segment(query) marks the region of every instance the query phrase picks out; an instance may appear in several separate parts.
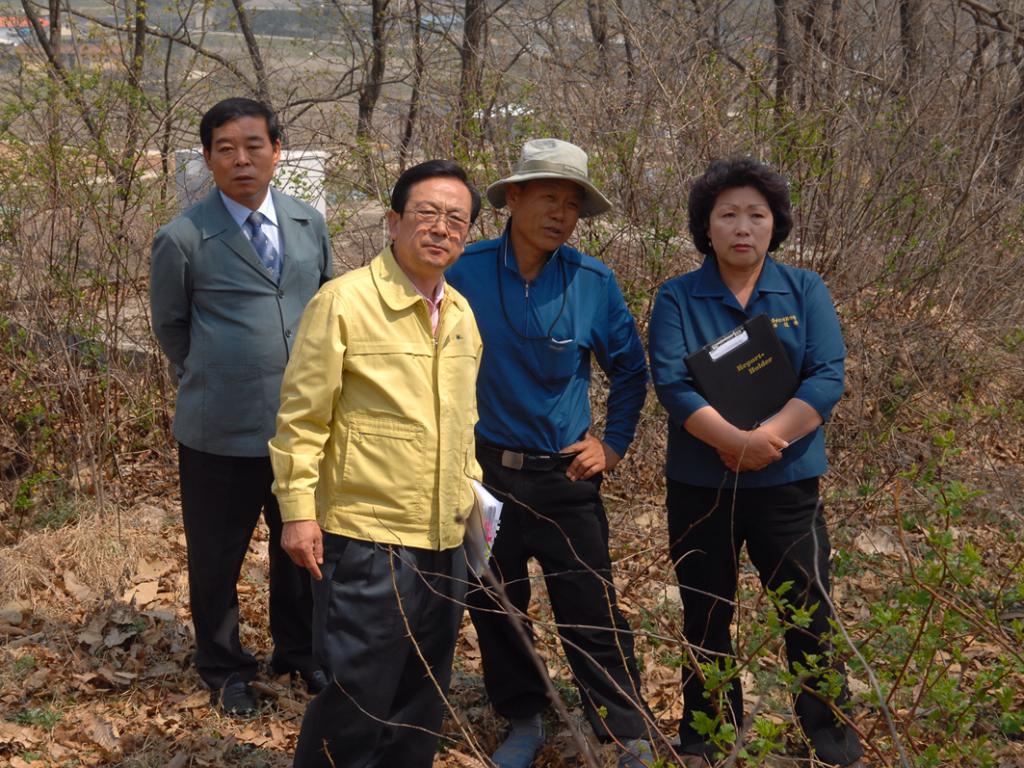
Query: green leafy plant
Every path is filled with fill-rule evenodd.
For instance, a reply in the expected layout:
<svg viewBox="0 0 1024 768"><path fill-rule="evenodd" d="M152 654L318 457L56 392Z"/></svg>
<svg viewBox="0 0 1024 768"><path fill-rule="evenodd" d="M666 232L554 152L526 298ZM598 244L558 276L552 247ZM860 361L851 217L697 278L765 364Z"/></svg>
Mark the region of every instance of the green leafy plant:
<svg viewBox="0 0 1024 768"><path fill-rule="evenodd" d="M39 727L49 731L61 720L63 716L61 712L49 706L38 706L36 707L29 707L16 712L8 716L8 721Z"/></svg>

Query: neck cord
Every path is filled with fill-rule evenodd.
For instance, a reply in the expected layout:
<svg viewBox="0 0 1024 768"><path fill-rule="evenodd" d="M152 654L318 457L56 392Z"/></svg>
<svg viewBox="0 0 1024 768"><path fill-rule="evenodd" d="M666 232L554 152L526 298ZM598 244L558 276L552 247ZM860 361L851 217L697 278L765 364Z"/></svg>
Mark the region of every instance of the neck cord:
<svg viewBox="0 0 1024 768"><path fill-rule="evenodd" d="M496 264L497 274L497 285L500 306L506 323L519 338L528 341L552 340L551 333L564 312L567 301L567 277L564 261L559 255L558 260L562 283L562 302L559 311L544 336L530 336L520 332L510 320L504 299L502 285L502 268L507 257L508 239L507 232L502 243L502 247L498 253ZM558 248L552 254L550 258L555 258L558 253Z"/></svg>

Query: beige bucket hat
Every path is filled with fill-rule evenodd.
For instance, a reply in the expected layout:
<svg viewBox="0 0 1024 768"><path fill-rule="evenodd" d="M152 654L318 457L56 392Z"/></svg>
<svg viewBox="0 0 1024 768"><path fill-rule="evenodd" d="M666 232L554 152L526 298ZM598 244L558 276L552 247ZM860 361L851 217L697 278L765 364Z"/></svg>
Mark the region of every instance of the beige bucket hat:
<svg viewBox="0 0 1024 768"><path fill-rule="evenodd" d="M584 199L580 217L585 218L606 212L612 208L611 202L590 182L588 174L588 156L581 148L568 142L552 138L528 140L523 146L521 155L512 175L491 184L486 191L487 198L496 209L506 206L506 188L508 184L524 182L535 179L565 179L578 184L584 191Z"/></svg>

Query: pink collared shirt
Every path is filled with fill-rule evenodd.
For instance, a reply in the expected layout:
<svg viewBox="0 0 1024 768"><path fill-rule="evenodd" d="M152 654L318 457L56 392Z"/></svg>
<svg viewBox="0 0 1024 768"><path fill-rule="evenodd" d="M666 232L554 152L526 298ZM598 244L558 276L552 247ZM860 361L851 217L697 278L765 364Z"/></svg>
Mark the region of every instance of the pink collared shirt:
<svg viewBox="0 0 1024 768"><path fill-rule="evenodd" d="M433 333L436 337L440 318L440 309L445 289L445 282L442 276L435 288L434 296L431 298L421 291L414 284L413 286L417 293L423 298L427 305Z"/></svg>
<svg viewBox="0 0 1024 768"><path fill-rule="evenodd" d="M445 290L445 281L443 275L439 280L435 287L433 297L427 296L424 292L420 290L401 264L396 257L396 263L401 270L405 273L417 294L421 296L425 302L427 306L432 328L433 335L436 337L440 319L440 309Z"/></svg>

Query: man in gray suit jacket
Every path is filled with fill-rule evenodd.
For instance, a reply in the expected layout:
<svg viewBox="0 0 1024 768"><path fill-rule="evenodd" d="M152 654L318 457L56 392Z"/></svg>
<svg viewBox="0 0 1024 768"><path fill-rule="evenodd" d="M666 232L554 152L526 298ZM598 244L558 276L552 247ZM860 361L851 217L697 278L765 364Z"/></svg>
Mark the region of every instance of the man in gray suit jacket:
<svg viewBox="0 0 1024 768"><path fill-rule="evenodd" d="M218 103L203 116L200 126L204 157L218 188L157 232L151 250L151 308L155 335L180 380L173 432L178 442L182 512L187 544L191 611L196 635L195 666L227 714L251 716L258 707L249 683L257 673L256 660L240 644L237 585L242 563L261 511L270 530L270 623L274 649L270 667L276 672L300 674L314 693L327 683L313 659L311 644L312 605L309 578L280 548L281 514L271 490L272 475L267 442L274 434L281 381L302 311L319 286L332 275L332 257L324 218L309 205L269 188L282 146L276 116L264 104L235 97Z"/></svg>

